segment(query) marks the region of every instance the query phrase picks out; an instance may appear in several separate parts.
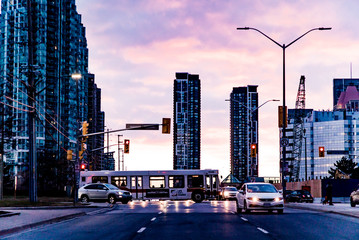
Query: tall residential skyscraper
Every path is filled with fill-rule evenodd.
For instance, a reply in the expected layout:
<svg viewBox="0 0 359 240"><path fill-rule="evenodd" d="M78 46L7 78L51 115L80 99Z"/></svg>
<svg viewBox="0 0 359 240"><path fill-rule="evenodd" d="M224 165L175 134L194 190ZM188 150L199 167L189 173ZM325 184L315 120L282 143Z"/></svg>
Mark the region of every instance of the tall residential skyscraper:
<svg viewBox="0 0 359 240"><path fill-rule="evenodd" d="M258 156L257 152L258 148L258 100L257 85L249 85L242 87L234 87L230 95L230 148L231 146L230 152L231 174L235 177L242 183L246 180L247 177L254 177L258 176ZM255 144L256 148L256 152L255 157L251 155L251 144Z"/></svg>
<svg viewBox="0 0 359 240"><path fill-rule="evenodd" d="M174 138L173 142L174 146L174 150L173 169L200 169L201 139L201 89L199 76L186 73L176 73L176 78L174 81L173 109L174 115L173 117L174 121Z"/></svg>
<svg viewBox="0 0 359 240"><path fill-rule="evenodd" d="M85 29L81 22L81 16L76 12L75 0L54 0L50 1L36 0L2 0L0 22L1 33L0 40L0 92L2 115L1 120L1 128L3 148L5 156L5 162L10 168L9 176L13 177L8 181L13 181L16 175L19 186L26 185L29 165L29 129L33 127L29 122L29 111L35 111L36 117L36 148L38 167L38 179L39 191L62 190L64 185L70 185L72 173L66 157L66 150L72 150L75 155L78 132L82 121L89 121L88 99L89 93L88 53ZM32 89L35 93L35 109L29 107L29 93ZM71 78L74 73L81 74L80 79ZM29 75L35 80L32 85Z"/></svg>

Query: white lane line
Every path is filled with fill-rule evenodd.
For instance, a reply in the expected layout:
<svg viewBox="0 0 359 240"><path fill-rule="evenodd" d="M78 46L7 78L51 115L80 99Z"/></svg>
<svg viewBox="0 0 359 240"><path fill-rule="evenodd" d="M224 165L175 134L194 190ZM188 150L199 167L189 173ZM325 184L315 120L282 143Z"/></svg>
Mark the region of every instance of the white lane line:
<svg viewBox="0 0 359 240"><path fill-rule="evenodd" d="M143 227L136 232L138 233L142 233L146 228L147 227Z"/></svg>
<svg viewBox="0 0 359 240"><path fill-rule="evenodd" d="M162 212L157 213L160 214L162 214Z"/></svg>
<svg viewBox="0 0 359 240"><path fill-rule="evenodd" d="M241 217L242 220L246 222L248 222L248 219L247 219L243 217Z"/></svg>
<svg viewBox="0 0 359 240"><path fill-rule="evenodd" d="M156 219L156 217L155 217L151 219L151 221L155 221Z"/></svg>
<svg viewBox="0 0 359 240"><path fill-rule="evenodd" d="M259 227L257 227L258 230L266 234L270 233L269 232Z"/></svg>

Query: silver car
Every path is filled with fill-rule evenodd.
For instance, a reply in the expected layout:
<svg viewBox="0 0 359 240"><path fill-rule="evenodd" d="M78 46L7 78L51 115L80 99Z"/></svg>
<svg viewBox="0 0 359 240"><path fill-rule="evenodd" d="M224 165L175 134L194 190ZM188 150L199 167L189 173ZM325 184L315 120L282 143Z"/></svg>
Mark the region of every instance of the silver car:
<svg viewBox="0 0 359 240"><path fill-rule="evenodd" d="M116 203L116 201L119 201L123 203L123 204L127 204L131 199L132 201L132 196L130 192L129 191L121 190L115 186L111 184L103 183L91 183L93 184L88 184L80 188L78 192L78 196L79 196L82 203L87 203L90 201L107 201L112 204Z"/></svg>

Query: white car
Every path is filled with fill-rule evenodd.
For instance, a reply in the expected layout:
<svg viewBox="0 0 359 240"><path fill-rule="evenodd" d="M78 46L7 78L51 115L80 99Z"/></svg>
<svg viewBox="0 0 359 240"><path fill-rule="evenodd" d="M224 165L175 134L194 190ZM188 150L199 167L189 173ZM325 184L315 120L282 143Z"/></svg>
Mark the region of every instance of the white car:
<svg viewBox="0 0 359 240"><path fill-rule="evenodd" d="M247 213L253 210L267 210L271 213L275 209L278 213L282 214L284 210L284 203L282 194L270 183L245 183L241 188L237 194L236 199L236 203L237 213L241 213L243 209Z"/></svg>

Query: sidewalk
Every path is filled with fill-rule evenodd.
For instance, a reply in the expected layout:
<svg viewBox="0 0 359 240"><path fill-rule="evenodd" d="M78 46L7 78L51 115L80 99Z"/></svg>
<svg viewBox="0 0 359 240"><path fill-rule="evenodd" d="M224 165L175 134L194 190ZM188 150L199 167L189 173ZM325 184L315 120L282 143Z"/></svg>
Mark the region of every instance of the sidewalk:
<svg viewBox="0 0 359 240"><path fill-rule="evenodd" d="M307 210L317 211L321 212L332 213L359 218L359 206L355 207L351 207L349 203L335 203L332 206L328 204L324 205L320 203L286 203L284 207L293 208Z"/></svg>
<svg viewBox="0 0 359 240"><path fill-rule="evenodd" d="M4 207L0 208L0 237L9 234L28 229L45 224L49 224L62 221L89 214L94 214L97 212L103 212L110 211L113 206L106 203L96 203L91 205L75 207L70 206L62 207L20 207L16 208L8 207Z"/></svg>

